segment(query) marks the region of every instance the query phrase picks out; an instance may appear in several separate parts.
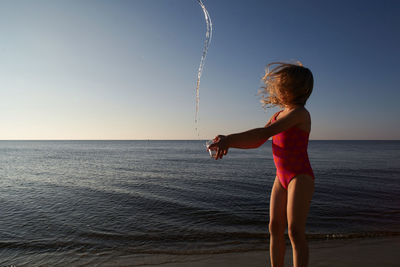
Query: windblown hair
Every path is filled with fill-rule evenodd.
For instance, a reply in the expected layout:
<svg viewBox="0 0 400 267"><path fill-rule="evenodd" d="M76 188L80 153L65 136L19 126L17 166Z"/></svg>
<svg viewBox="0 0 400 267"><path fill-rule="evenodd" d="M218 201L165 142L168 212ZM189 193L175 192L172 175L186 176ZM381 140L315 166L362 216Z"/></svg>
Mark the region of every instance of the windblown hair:
<svg viewBox="0 0 400 267"><path fill-rule="evenodd" d="M283 107L287 105L305 105L307 100L311 94L313 89L313 76L311 71L299 62L294 64L278 62L274 62L267 65L265 75L262 79L265 85L259 92L261 96L261 102L264 108L269 107L279 106ZM270 67L276 65L274 68Z"/></svg>

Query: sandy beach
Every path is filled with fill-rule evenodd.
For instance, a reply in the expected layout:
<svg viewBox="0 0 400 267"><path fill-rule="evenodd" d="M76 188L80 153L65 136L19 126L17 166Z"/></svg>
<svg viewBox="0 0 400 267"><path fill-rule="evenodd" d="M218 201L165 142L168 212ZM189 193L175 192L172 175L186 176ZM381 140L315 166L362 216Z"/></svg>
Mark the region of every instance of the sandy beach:
<svg viewBox="0 0 400 267"><path fill-rule="evenodd" d="M310 267L370 267L398 267L400 260L400 237L361 239L316 241L310 242ZM175 263L161 264L162 267L184 267L188 266L193 267L229 267L255 267L270 266L268 252L261 251L257 252L233 253L205 256L201 257L197 256L192 258L182 257L180 263ZM286 253L286 259L285 266L292 266L291 248L288 245Z"/></svg>

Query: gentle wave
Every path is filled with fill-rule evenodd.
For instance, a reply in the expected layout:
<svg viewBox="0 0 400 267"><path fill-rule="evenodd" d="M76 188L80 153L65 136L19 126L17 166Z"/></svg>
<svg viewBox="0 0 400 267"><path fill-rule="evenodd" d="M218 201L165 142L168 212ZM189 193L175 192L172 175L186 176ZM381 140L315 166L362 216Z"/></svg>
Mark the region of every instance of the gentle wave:
<svg viewBox="0 0 400 267"><path fill-rule="evenodd" d="M92 232L79 235L83 239L87 239L87 242L79 241L39 240L29 241L0 241L0 249L18 249L32 251L37 251L58 252L65 251L84 252L89 251L94 252L105 251L112 249L137 254L155 254L178 255L193 255L216 254L251 251L265 249L269 238L269 233L229 232L224 233L212 232L195 232L191 234L181 235L143 234L131 235ZM307 234L308 241L329 240L362 239L369 238L392 237L400 236L400 232L375 231L377 232L343 233L315 233ZM195 249L191 248L184 249L180 248L173 249L175 242L185 242L194 240L198 241L198 248ZM106 245L108 241L115 241L126 244L127 246L116 248L111 245ZM138 246L139 243L146 244L145 246ZM165 242L168 242L169 246L165 247ZM136 246L129 246L129 243L134 244ZM154 248L150 245L154 242ZM201 243L204 245L202 249Z"/></svg>
<svg viewBox="0 0 400 267"><path fill-rule="evenodd" d="M309 240L336 239L346 239L367 238L387 237L391 237L400 236L400 232L394 231L393 232L387 231L377 231L373 232L369 232L351 233L339 233L319 234L307 234L307 239Z"/></svg>
<svg viewBox="0 0 400 267"><path fill-rule="evenodd" d="M48 240L49 241L39 240L33 240L31 241L0 241L0 249L21 249L31 251L43 251L41 250L50 251L67 251L72 250L77 251L82 250L82 251L95 248L99 248L101 247L96 245L88 242L66 241L62 241L56 240L52 241Z"/></svg>

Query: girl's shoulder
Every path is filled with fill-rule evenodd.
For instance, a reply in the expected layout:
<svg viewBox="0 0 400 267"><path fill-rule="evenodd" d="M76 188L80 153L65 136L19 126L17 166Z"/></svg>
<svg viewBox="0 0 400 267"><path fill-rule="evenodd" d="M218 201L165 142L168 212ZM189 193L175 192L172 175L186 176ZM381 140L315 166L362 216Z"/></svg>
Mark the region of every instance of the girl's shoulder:
<svg viewBox="0 0 400 267"><path fill-rule="evenodd" d="M311 118L310 114L307 109L303 106L301 107L297 107L293 109L289 110L281 110L272 115L269 121L266 126L267 126L276 121L285 117L291 118L289 119L292 120L296 121L296 124L310 124L311 122ZM306 127L304 128L308 128L310 127Z"/></svg>
<svg viewBox="0 0 400 267"><path fill-rule="evenodd" d="M311 116L308 110L303 106L302 107L298 107L294 109L289 111L288 115L292 116L297 123L296 122L296 127L304 131L309 133L311 130Z"/></svg>
<svg viewBox="0 0 400 267"><path fill-rule="evenodd" d="M272 118L275 120L279 119L280 118L285 117L289 115L292 117L294 117L308 119L310 118L310 114L307 109L303 106L299 107L297 107L290 110L281 110L275 113Z"/></svg>
<svg viewBox="0 0 400 267"><path fill-rule="evenodd" d="M303 106L301 107L299 107L293 110L293 112L296 112L299 116L303 116L307 118L311 117L310 116L310 114L308 110Z"/></svg>

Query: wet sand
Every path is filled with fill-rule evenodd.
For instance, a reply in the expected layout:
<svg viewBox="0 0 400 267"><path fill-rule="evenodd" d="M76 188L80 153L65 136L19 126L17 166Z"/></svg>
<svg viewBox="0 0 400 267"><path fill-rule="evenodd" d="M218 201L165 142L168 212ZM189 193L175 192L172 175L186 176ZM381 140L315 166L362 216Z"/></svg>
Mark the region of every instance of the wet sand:
<svg viewBox="0 0 400 267"><path fill-rule="evenodd" d="M315 241L309 242L310 250L310 267L368 267L398 267L400 262L400 237L360 239ZM270 266L268 251L258 251L254 252L233 253L187 257L177 258L178 262L157 265L163 267L252 267ZM287 246L285 266L292 266L291 246Z"/></svg>

